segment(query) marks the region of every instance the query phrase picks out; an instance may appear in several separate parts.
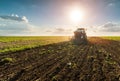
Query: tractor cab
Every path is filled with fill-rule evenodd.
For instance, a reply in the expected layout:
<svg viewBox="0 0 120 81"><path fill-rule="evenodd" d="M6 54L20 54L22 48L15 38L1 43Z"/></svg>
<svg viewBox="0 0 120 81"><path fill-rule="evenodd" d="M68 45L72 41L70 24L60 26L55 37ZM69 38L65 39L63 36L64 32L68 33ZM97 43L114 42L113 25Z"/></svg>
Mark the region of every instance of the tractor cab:
<svg viewBox="0 0 120 81"><path fill-rule="evenodd" d="M74 35L73 42L76 44L86 44L87 42L87 36L84 28L78 28L75 32L74 30Z"/></svg>

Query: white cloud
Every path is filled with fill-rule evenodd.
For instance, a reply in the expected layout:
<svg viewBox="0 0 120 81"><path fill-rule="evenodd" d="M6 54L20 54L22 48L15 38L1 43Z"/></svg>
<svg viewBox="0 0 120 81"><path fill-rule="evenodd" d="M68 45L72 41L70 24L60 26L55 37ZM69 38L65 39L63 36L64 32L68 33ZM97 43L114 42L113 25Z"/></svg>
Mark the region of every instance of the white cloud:
<svg viewBox="0 0 120 81"><path fill-rule="evenodd" d="M64 32L67 31L63 28L55 28L55 32Z"/></svg>
<svg viewBox="0 0 120 81"><path fill-rule="evenodd" d="M37 35L35 36L44 35L50 35L48 32L47 34L45 28L36 26L32 24L29 22L28 21L26 17L25 16L21 18L23 20L17 20L2 18L0 16L0 37L1 35L4 36L34 36ZM13 15L14 17L16 16L14 15ZM8 16L7 18L9 18ZM27 22L29 23L26 23Z"/></svg>
<svg viewBox="0 0 120 81"><path fill-rule="evenodd" d="M120 36L120 23L117 23L110 22L106 23L100 26L97 26L87 27L87 35L94 36Z"/></svg>
<svg viewBox="0 0 120 81"><path fill-rule="evenodd" d="M17 14L14 16L19 17Z"/></svg>
<svg viewBox="0 0 120 81"><path fill-rule="evenodd" d="M12 20L20 22L24 22L28 23L28 20L26 16L20 17L16 14L17 15L13 14L10 16L6 15L4 16L0 16L1 19L8 20Z"/></svg>
<svg viewBox="0 0 120 81"><path fill-rule="evenodd" d="M25 21L27 24L28 22L28 20L25 15L24 17L23 15L22 20Z"/></svg>
<svg viewBox="0 0 120 81"><path fill-rule="evenodd" d="M39 27L34 25L27 21L29 20L25 17L27 16L20 17L17 15L13 14L10 16L0 16L0 35L24 35L22 36L27 35L31 36L38 35L67 35L69 36L74 34L74 30L76 29L75 27L67 26L61 26L57 25L59 26L49 27ZM120 23L117 23L110 22L106 23L100 26L85 27L87 28L87 34L88 36L95 35L93 36L102 35L120 35Z"/></svg>
<svg viewBox="0 0 120 81"><path fill-rule="evenodd" d="M103 25L99 27L100 32L101 31L108 32L120 32L120 24L119 23L115 23L109 22L107 23L106 23Z"/></svg>
<svg viewBox="0 0 120 81"><path fill-rule="evenodd" d="M7 25L5 24L0 24L0 28L2 25L3 27Z"/></svg>
<svg viewBox="0 0 120 81"><path fill-rule="evenodd" d="M116 5L113 3L109 3L108 6L110 7Z"/></svg>
<svg viewBox="0 0 120 81"><path fill-rule="evenodd" d="M48 29L45 31L51 35L72 35L73 33L73 29L72 28L68 28L59 27L55 28Z"/></svg>
<svg viewBox="0 0 120 81"><path fill-rule="evenodd" d="M34 35L35 32L39 32L37 31L38 29L36 28L40 28L29 23L25 23L27 22L26 18L27 19L24 15L23 20L17 20L11 19L11 16L10 19L6 19L10 17L4 18L0 18L0 35L7 35L5 36L14 35ZM15 18L15 15L14 16Z"/></svg>
<svg viewBox="0 0 120 81"><path fill-rule="evenodd" d="M10 15L13 16L14 16L14 14Z"/></svg>

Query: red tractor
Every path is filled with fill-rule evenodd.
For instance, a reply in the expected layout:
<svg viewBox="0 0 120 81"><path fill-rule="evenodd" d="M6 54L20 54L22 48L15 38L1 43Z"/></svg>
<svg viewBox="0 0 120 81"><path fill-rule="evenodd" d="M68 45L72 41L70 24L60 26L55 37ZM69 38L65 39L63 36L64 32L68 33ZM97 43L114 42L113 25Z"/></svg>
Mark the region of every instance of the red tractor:
<svg viewBox="0 0 120 81"><path fill-rule="evenodd" d="M87 36L85 32L85 29L83 28L79 28L75 31L74 32L73 42L78 45L81 44L87 44Z"/></svg>

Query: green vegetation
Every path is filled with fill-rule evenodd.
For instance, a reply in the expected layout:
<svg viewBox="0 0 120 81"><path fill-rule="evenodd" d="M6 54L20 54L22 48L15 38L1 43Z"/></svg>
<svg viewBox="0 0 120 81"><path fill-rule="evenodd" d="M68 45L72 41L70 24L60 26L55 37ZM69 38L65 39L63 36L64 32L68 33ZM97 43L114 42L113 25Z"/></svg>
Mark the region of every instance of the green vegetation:
<svg viewBox="0 0 120 81"><path fill-rule="evenodd" d="M6 58L2 58L0 61L0 65L3 65L7 63L13 63L14 61L14 59L9 57L4 57Z"/></svg>
<svg viewBox="0 0 120 81"><path fill-rule="evenodd" d="M6 57L6 58L1 59L1 61L12 62L13 62L13 58Z"/></svg>
<svg viewBox="0 0 120 81"><path fill-rule="evenodd" d="M0 53L9 52L9 51L14 52L19 50L23 50L36 47L43 45L45 45L55 43L66 41L70 40L69 39L69 37L65 36L1 36L0 39Z"/></svg>
<svg viewBox="0 0 120 81"><path fill-rule="evenodd" d="M55 39L57 42L59 40L60 42L60 38L62 40L67 40L65 39L70 37L67 36L0 36L0 42L11 42L22 41L35 40L43 40L41 41L45 40L45 41L47 40L50 41L48 40L53 41Z"/></svg>
<svg viewBox="0 0 120 81"><path fill-rule="evenodd" d="M120 41L120 36L102 36L104 37L100 37L102 38L111 40Z"/></svg>
<svg viewBox="0 0 120 81"><path fill-rule="evenodd" d="M119 48L120 46L120 42L118 41L106 40L99 37L93 37L89 38L89 43L86 45L83 44L79 45L75 45L71 42L70 41L53 44L42 46L33 49L33 48L29 50L25 50L20 52L18 51L14 53L12 52L6 53L2 53L0 57L0 71L2 75L1 77L0 75L0 81L10 81L14 80L21 81L102 81L120 81L120 65L119 67L120 61L120 52ZM33 42L27 41L28 43L27 44L30 45L32 45L30 44L37 41L31 41ZM9 43L13 45L15 43L15 45L18 45L18 43L16 42L10 43L12 42ZM22 44L20 47L23 45L24 47L24 43L26 44L24 41L19 43ZM61 37L57 39L61 40L63 38ZM6 43L1 43L4 44L9 44L8 42ZM38 46L41 43L37 43ZM43 41L43 45L44 43L46 41ZM48 43L47 41L46 45ZM26 49L28 49L27 46ZM55 41L57 40L52 40Z"/></svg>
<svg viewBox="0 0 120 81"><path fill-rule="evenodd" d="M66 41L69 41L70 39L70 37L66 36L0 36L0 54L3 53L8 52L12 51L10 52L15 52L16 51L28 49L33 48L44 45L55 43ZM120 40L120 36L104 36L100 38L106 39L119 41Z"/></svg>
<svg viewBox="0 0 120 81"><path fill-rule="evenodd" d="M1 53L12 51L11 52L19 51L18 50L21 51L19 50L23 50L36 47L36 45L28 45L24 46L18 47L20 46L16 47L18 46L14 47L11 47L13 46L6 48L5 48L2 50L0 50Z"/></svg>

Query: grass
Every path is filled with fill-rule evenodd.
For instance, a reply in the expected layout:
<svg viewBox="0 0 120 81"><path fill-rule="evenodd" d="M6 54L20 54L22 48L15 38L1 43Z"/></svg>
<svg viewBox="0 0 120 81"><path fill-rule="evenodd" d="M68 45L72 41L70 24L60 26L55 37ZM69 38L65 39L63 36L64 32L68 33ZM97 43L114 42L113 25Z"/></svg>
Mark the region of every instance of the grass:
<svg viewBox="0 0 120 81"><path fill-rule="evenodd" d="M18 50L23 50L36 47L49 44L61 42L65 41L69 41L70 39L70 37L66 36L0 36L0 54L3 53L12 51L10 52L20 51ZM120 36L102 36L101 38L112 40L120 41Z"/></svg>
<svg viewBox="0 0 120 81"><path fill-rule="evenodd" d="M6 64L15 62L14 61L14 59L9 57L5 57L5 58L0 59L0 66Z"/></svg>
<svg viewBox="0 0 120 81"><path fill-rule="evenodd" d="M0 53L2 53L9 52L9 51L13 52L21 50L23 50L36 47L49 44L61 42L70 40L69 39L69 37L65 36L1 36L0 39L0 45L1 43L0 48Z"/></svg>
<svg viewBox="0 0 120 81"><path fill-rule="evenodd" d="M102 36L101 38L107 39L111 40L120 41L120 36Z"/></svg>
<svg viewBox="0 0 120 81"><path fill-rule="evenodd" d="M52 40L53 42L53 38L55 40L59 40L61 37L61 41L62 39L66 39L66 37L68 38L68 36L5 36L0 36L0 42L13 42L20 41L33 40Z"/></svg>
<svg viewBox="0 0 120 81"><path fill-rule="evenodd" d="M0 50L1 53L12 51L10 52L13 52L20 50L18 51L23 50L30 48L33 48L37 46L33 45L34 46L30 45L27 45L25 46L17 47L13 47L5 48L2 50Z"/></svg>
<svg viewBox="0 0 120 81"><path fill-rule="evenodd" d="M1 61L12 62L13 62L13 58L6 57L6 58L1 59Z"/></svg>

